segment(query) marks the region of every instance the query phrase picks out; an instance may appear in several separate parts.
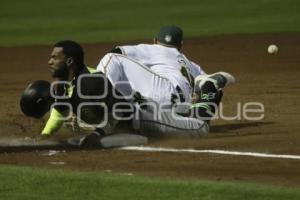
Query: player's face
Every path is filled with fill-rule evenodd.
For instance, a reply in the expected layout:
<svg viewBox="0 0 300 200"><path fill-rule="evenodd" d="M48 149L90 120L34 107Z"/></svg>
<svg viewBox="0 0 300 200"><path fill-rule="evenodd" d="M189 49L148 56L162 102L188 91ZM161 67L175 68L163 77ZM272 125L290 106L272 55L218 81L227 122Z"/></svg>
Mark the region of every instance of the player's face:
<svg viewBox="0 0 300 200"><path fill-rule="evenodd" d="M50 71L52 73L52 77L55 78L57 78L65 80L68 78L70 68L69 68L67 64L68 60L63 52L63 48L61 47L54 47L54 48L51 54L50 58L48 62Z"/></svg>

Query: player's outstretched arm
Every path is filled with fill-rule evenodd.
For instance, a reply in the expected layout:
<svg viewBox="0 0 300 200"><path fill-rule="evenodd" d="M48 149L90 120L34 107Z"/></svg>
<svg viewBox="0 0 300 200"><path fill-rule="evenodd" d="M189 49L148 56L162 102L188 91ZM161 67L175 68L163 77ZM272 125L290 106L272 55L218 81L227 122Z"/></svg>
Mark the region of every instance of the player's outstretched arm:
<svg viewBox="0 0 300 200"><path fill-rule="evenodd" d="M43 130L42 131L41 135L46 137L49 136L50 136L61 128L65 120L64 120L67 115L67 111L66 114L62 113L57 110L54 107L51 111L50 116Z"/></svg>

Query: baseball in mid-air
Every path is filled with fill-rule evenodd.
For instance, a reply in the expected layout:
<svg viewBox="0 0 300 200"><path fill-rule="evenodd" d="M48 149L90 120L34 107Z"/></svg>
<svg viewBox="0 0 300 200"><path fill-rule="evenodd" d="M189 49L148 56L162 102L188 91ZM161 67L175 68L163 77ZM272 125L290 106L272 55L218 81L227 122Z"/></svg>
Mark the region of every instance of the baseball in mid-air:
<svg viewBox="0 0 300 200"><path fill-rule="evenodd" d="M279 49L275 44L270 44L272 45L269 45L267 50L269 54L274 54L278 53Z"/></svg>

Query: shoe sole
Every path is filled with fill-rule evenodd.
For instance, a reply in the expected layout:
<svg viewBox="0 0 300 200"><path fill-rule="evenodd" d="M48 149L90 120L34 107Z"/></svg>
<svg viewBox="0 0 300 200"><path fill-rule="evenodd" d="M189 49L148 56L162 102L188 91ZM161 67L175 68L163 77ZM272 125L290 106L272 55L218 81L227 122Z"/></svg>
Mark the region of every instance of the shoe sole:
<svg viewBox="0 0 300 200"><path fill-rule="evenodd" d="M227 81L225 85L226 86L230 85L234 83L235 83L235 79L234 76L226 72L217 72L216 74L215 72L215 76L217 74L221 74L223 76L227 79Z"/></svg>
<svg viewBox="0 0 300 200"><path fill-rule="evenodd" d="M195 79L195 83L200 82L199 88L200 87L201 89L202 84L206 81L202 81L206 79L214 83L215 87L218 88L217 83L217 81L215 79L209 78L215 75L221 75L225 77L227 81L226 82L225 86L231 85L231 84L235 83L235 77L230 74L226 72L217 72L217 73L206 75L208 74L197 76Z"/></svg>

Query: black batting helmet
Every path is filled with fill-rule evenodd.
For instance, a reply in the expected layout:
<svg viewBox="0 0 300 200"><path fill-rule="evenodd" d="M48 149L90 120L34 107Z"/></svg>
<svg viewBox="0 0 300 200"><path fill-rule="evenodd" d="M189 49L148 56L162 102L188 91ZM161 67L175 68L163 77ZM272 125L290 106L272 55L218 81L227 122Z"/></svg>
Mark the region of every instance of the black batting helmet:
<svg viewBox="0 0 300 200"><path fill-rule="evenodd" d="M42 118L50 109L51 105L54 101L50 93L50 83L46 81L42 80L38 80L33 82L29 84L23 93L20 100L20 107L23 113L28 116L31 117L38 118Z"/></svg>

